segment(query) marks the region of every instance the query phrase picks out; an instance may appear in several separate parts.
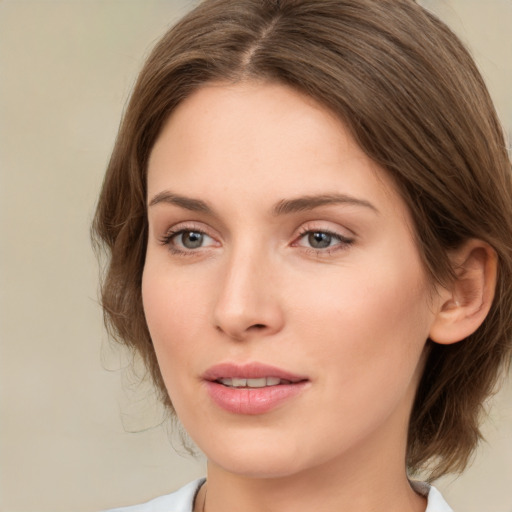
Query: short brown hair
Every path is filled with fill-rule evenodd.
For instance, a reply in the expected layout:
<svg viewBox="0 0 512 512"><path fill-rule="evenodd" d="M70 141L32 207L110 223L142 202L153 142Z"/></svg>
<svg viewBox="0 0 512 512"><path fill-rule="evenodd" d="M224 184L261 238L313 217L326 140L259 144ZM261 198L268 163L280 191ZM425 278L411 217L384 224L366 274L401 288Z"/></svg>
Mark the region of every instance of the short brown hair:
<svg viewBox="0 0 512 512"><path fill-rule="evenodd" d="M206 0L193 10L159 41L142 69L125 114L106 175L92 231L98 243L106 248L110 258L101 290L106 322L113 336L141 354L166 405L172 408L160 373L142 308L141 283L147 239L146 196L146 172L148 157L163 125L178 104L207 82L253 79L280 82L307 94L339 116L365 153L392 176L413 218L419 252L433 283L447 283L454 276L447 253L471 237L490 243L499 257L498 280L494 302L484 323L473 335L454 345L432 344L410 419L407 464L412 471L430 464L433 477L464 468L480 437L479 418L485 400L493 390L501 369L508 364L511 352L512 274L512 198L511 167L502 131L486 87L467 50L442 22L411 0Z"/></svg>

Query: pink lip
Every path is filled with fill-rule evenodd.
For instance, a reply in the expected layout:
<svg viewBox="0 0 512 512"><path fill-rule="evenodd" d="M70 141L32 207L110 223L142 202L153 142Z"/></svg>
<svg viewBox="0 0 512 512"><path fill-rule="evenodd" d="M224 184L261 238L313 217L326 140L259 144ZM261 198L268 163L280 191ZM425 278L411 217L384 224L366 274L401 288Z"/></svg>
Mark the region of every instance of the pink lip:
<svg viewBox="0 0 512 512"><path fill-rule="evenodd" d="M215 404L225 410L236 414L255 415L265 413L275 408L299 394L308 385L308 379L276 367L258 363L254 363L241 365L229 363L223 363L210 368L203 374L208 394ZM291 382L262 388L234 388L223 385L218 380L224 378L262 378L265 377L275 377Z"/></svg>
<svg viewBox="0 0 512 512"><path fill-rule="evenodd" d="M212 381L224 378L252 378L275 377L285 380L296 382L307 380L307 377L294 374L274 366L258 363L241 364L229 363L221 363L208 369L202 376L204 380Z"/></svg>

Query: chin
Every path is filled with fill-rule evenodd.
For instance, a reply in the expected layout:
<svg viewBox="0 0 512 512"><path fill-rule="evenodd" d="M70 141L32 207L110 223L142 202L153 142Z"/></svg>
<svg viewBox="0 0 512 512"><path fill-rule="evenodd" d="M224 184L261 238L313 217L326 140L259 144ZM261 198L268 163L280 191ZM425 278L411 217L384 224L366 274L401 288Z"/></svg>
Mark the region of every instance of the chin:
<svg viewBox="0 0 512 512"><path fill-rule="evenodd" d="M253 439L249 440L227 435L221 441L212 436L205 442L201 439L197 439L197 444L205 454L208 461L230 473L250 478L274 478L285 477L302 470L305 465L301 455L301 450L294 443L286 442L282 440L266 438L257 436Z"/></svg>
<svg viewBox="0 0 512 512"><path fill-rule="evenodd" d="M208 461L220 467L225 471L242 477L258 479L266 479L283 478L299 472L303 469L292 458L278 458L270 456L263 458L261 456L250 459L247 455L243 457L235 456L227 456L224 453L217 458L213 457L208 457Z"/></svg>

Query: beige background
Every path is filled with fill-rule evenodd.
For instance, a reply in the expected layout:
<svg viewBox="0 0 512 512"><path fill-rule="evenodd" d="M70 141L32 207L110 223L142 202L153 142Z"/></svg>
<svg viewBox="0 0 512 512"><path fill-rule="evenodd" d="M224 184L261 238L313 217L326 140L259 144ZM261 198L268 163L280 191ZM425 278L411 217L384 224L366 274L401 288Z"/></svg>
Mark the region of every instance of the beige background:
<svg viewBox="0 0 512 512"><path fill-rule="evenodd" d="M97 272L87 233L97 195L122 110L144 55L167 27L193 4L189 1L119 0L48 1L0 0L0 485L0 512L86 511L139 502L170 490L203 473L203 462L179 456L174 451L148 386L135 386L136 378L124 369L129 359L107 343L96 298ZM512 128L512 33L512 0L445 0L423 2L445 19L468 42L487 79L508 133ZM486 429L489 445L483 445L470 472L457 480L439 483L458 512L512 512L512 387L509 383L498 396Z"/></svg>

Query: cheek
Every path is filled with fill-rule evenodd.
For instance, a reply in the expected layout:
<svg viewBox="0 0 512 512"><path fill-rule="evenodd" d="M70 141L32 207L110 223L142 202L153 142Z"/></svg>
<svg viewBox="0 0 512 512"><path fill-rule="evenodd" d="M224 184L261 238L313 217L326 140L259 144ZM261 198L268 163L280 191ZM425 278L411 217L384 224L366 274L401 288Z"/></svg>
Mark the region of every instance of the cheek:
<svg viewBox="0 0 512 512"><path fill-rule="evenodd" d="M359 390L361 395L371 390L378 392L380 385L395 389L405 389L415 372L428 336L432 316L429 300L428 284L416 254L397 253L387 251L387 258L356 268L345 269L337 278L318 284L322 292L316 295L313 300L306 300L297 310L308 314L297 314L298 330L311 340L318 340L307 348L310 359L321 355L326 368L333 369L324 373L326 385L339 389Z"/></svg>
<svg viewBox="0 0 512 512"><path fill-rule="evenodd" d="M142 284L142 293L144 312L162 375L170 394L172 389L183 370L187 370L194 359L193 354L197 353L198 345L204 337L204 326L208 315L206 306L207 294L201 286L202 280L185 279L148 262L144 269Z"/></svg>
<svg viewBox="0 0 512 512"><path fill-rule="evenodd" d="M397 265L397 270L388 269L384 272L368 269L363 273L353 272L342 281L329 283L328 293L309 303L308 315L302 317L298 314L297 331L310 342L303 345L305 359L316 363L316 383L322 390L318 407L322 414L318 416L316 430L327 438L334 438L342 424L347 436L339 439L341 444L347 439L361 439L386 421L394 411L401 411L397 417L400 423L392 423L394 429L404 429L422 367L421 363L430 319L427 290L421 272L404 273Z"/></svg>

